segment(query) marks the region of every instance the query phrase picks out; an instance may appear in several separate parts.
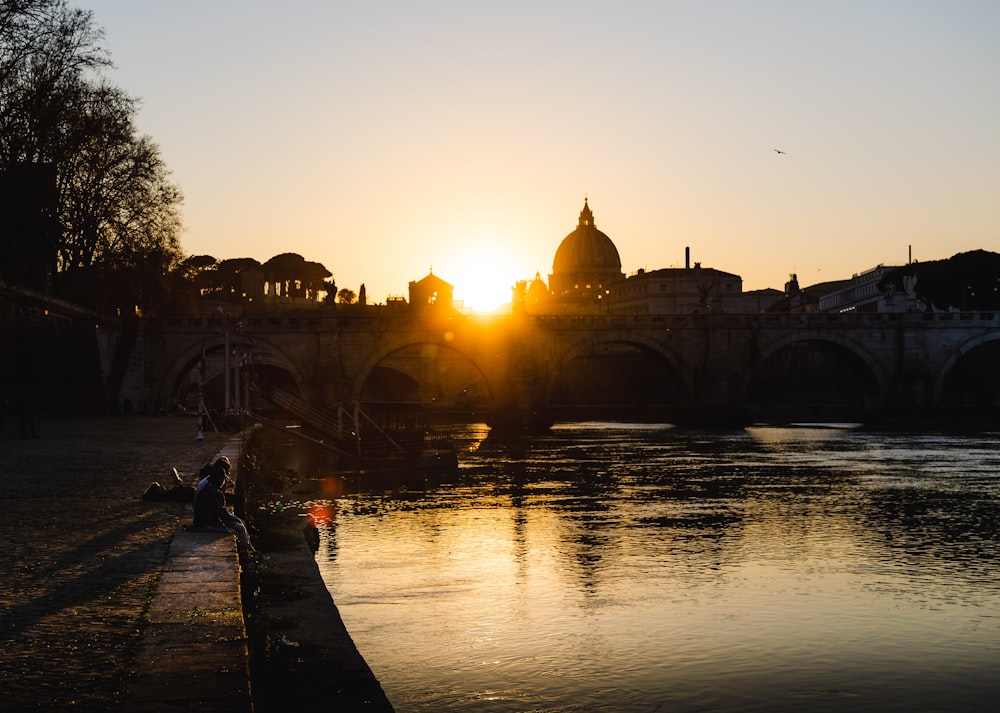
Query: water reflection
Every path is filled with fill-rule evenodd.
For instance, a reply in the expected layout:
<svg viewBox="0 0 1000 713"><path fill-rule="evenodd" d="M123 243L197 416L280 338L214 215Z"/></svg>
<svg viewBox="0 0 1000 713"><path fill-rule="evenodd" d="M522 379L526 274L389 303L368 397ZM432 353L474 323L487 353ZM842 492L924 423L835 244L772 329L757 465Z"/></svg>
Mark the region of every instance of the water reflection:
<svg viewBox="0 0 1000 713"><path fill-rule="evenodd" d="M883 710L981 710L1000 692L1000 584L996 577L1000 499L998 442L937 435L885 436L845 427L753 428L738 432L692 433L652 425L594 424L558 427L546 436L511 442L491 439L481 427L460 427L451 434L463 446L459 476L423 493L374 493L337 499L318 554L322 571L352 635L399 712L422 711Z"/></svg>

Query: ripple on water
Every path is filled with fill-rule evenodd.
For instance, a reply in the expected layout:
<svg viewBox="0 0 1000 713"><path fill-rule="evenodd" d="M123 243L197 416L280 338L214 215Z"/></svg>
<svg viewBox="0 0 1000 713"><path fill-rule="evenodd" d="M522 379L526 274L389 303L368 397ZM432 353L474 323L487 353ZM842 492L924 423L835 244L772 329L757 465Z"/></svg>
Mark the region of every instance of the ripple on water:
<svg viewBox="0 0 1000 713"><path fill-rule="evenodd" d="M352 635L399 712L614 710L623 713L652 711L899 710L982 710L1000 693L992 662L1000 660L1000 591L994 572L1000 555L997 450L961 438L869 434L846 428L754 429L723 434L695 434L667 428L579 424L512 446L469 447L457 481L416 496L358 495L338 501L333 525L324 529L318 562Z"/></svg>

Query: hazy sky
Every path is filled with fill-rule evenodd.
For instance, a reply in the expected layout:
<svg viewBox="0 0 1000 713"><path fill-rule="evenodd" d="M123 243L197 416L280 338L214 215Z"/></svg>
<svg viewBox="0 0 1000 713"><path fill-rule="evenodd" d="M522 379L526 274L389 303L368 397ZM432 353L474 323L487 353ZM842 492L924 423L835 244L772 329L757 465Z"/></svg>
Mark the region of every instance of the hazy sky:
<svg viewBox="0 0 1000 713"><path fill-rule="evenodd" d="M996 0L771 0L455 2L187 0L74 0L93 12L115 64L109 78L142 101L138 130L154 138L185 197L183 246L186 253L265 259L290 251L330 268L339 288L365 286L371 303L407 293L408 282L433 272L456 287L456 297L483 306L478 290L492 289L494 305L508 299L514 281L549 275L556 248L575 227L586 195L598 227L616 243L625 273L683 265L686 246L694 262L743 276L744 290L781 286L794 271L803 286L844 277L876 266L939 259L972 249L1000 250L1000 6Z"/></svg>

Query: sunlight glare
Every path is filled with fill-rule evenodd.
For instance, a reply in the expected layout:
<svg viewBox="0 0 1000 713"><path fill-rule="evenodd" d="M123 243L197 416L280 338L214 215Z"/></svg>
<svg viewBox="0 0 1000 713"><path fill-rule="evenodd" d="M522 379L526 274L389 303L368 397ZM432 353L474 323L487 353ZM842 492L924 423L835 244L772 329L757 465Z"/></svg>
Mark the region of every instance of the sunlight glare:
<svg viewBox="0 0 1000 713"><path fill-rule="evenodd" d="M510 303L512 295L512 289L523 269L516 264L509 252L492 245L480 245L470 244L461 250L439 270L435 268L435 274L454 285L454 300L464 302L464 309L479 314L491 313Z"/></svg>

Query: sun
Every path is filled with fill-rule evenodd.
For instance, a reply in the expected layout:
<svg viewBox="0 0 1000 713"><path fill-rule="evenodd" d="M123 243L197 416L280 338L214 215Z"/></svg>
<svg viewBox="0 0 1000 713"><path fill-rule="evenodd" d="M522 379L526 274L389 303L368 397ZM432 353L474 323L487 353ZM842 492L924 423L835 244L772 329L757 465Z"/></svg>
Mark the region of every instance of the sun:
<svg viewBox="0 0 1000 713"><path fill-rule="evenodd" d="M470 246L443 265L439 275L454 286L453 300L462 302L465 310L480 314L492 313L511 302L513 287L523 269L516 264L509 252L488 246Z"/></svg>

